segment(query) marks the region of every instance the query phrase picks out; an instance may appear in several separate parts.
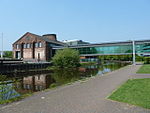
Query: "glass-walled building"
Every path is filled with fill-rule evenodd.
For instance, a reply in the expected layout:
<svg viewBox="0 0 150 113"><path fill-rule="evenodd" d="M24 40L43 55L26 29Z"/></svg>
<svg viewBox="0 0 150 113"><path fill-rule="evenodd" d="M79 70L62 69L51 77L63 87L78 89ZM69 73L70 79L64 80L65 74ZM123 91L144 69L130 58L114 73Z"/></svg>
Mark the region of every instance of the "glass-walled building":
<svg viewBox="0 0 150 113"><path fill-rule="evenodd" d="M117 46L113 45L115 46L106 46L92 47L77 48L75 49L79 50L79 52L81 55L84 54L82 55L87 54L91 54L106 55L121 54L131 54L132 52L132 46L130 45L115 45Z"/></svg>
<svg viewBox="0 0 150 113"><path fill-rule="evenodd" d="M140 55L141 56L150 56L150 42L148 42L141 44L137 44L135 45L136 49L136 54Z"/></svg>
<svg viewBox="0 0 150 113"><path fill-rule="evenodd" d="M123 55L132 54L133 52L133 41L127 41L125 42L115 42L107 43L91 44L79 45L73 46L69 46L67 47L72 48L78 50L81 56L91 56L108 55ZM138 41L135 41L135 53L140 56L150 56L150 40L142 40ZM55 49L64 49L62 48L52 48Z"/></svg>

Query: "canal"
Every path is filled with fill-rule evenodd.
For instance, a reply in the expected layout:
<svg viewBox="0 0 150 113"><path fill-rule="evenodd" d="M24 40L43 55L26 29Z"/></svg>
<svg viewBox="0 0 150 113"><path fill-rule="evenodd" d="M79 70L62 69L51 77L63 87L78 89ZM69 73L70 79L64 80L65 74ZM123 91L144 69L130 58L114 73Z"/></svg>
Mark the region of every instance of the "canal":
<svg viewBox="0 0 150 113"><path fill-rule="evenodd" d="M0 75L0 103L1 103L6 100L13 99L11 98L19 97L25 94L41 91L49 88L53 88L59 86L69 83L71 83L75 81L84 79L89 77L96 76L103 76L103 74L116 70L129 64L125 63L115 63L105 62L107 63L97 65L93 65L81 66L80 68L76 69L52 69L54 70L47 72L49 71L43 72L44 71L31 73L17 74L18 73L14 74L13 72L12 76L8 75Z"/></svg>

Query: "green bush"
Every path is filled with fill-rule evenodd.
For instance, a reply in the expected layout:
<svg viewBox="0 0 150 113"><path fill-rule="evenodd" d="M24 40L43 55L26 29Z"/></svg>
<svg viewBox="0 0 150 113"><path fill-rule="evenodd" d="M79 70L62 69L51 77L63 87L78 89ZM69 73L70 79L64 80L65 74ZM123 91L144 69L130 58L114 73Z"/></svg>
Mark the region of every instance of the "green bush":
<svg viewBox="0 0 150 113"><path fill-rule="evenodd" d="M82 66L91 65L94 65L98 63L96 62L83 62L79 64Z"/></svg>
<svg viewBox="0 0 150 113"><path fill-rule="evenodd" d="M144 64L150 64L150 57L144 57Z"/></svg>
<svg viewBox="0 0 150 113"><path fill-rule="evenodd" d="M13 58L13 52L11 51L4 51L4 58Z"/></svg>
<svg viewBox="0 0 150 113"><path fill-rule="evenodd" d="M145 59L143 58L145 57L141 56L136 55L136 61L143 61Z"/></svg>
<svg viewBox="0 0 150 113"><path fill-rule="evenodd" d="M124 61L132 61L132 55L101 55L103 56L99 56L99 58L101 61L106 60L111 60Z"/></svg>
<svg viewBox="0 0 150 113"><path fill-rule="evenodd" d="M106 60L111 60L124 61L132 61L133 59L133 58L132 54L128 54L130 55L102 55L98 57L101 61ZM136 61L143 61L144 57L142 56L140 56L136 55Z"/></svg>
<svg viewBox="0 0 150 113"><path fill-rule="evenodd" d="M75 50L68 48L64 48L66 49L56 51L56 53L54 57L53 56L52 61L54 65L54 66L62 68L68 68L77 67L81 64L79 64L80 59L79 52Z"/></svg>

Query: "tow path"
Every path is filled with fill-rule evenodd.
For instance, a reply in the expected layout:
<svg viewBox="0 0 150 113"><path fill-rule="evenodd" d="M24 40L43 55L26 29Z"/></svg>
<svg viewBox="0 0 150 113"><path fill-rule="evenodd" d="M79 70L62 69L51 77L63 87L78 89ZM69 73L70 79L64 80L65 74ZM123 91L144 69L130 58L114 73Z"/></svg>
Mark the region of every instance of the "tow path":
<svg viewBox="0 0 150 113"><path fill-rule="evenodd" d="M32 96L24 99L20 101L10 104L2 106L0 106L0 113L150 113L150 110L122 103L112 101L107 99L107 96L109 96L113 90L117 88L127 80L130 78L134 78L136 71L139 69L140 65L131 66L131 65L109 73L108 73L103 76L99 76L93 77L86 81L82 82L76 82L70 85L62 86L55 89L47 90L42 92L36 93Z"/></svg>

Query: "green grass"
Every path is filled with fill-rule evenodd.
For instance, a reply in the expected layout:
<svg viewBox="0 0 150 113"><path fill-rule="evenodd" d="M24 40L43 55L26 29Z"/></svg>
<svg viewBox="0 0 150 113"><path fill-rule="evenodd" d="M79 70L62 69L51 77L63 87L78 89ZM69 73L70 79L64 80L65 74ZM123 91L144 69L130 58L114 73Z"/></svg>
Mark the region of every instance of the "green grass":
<svg viewBox="0 0 150 113"><path fill-rule="evenodd" d="M137 72L137 73L142 74L150 74L150 64L146 64L142 66Z"/></svg>
<svg viewBox="0 0 150 113"><path fill-rule="evenodd" d="M142 79L130 79L119 88L119 89L112 93L112 95L107 98L113 100L126 103L134 105L140 106L144 108L150 109L150 78L146 78Z"/></svg>
<svg viewBox="0 0 150 113"><path fill-rule="evenodd" d="M17 97L10 99L6 100L2 100L1 99L0 104L6 104L11 103L15 101L18 101L32 95L32 93L27 93L29 94L24 94L18 97Z"/></svg>
<svg viewBox="0 0 150 113"><path fill-rule="evenodd" d="M96 62L80 62L80 65L83 66L90 65L94 65L98 63Z"/></svg>

